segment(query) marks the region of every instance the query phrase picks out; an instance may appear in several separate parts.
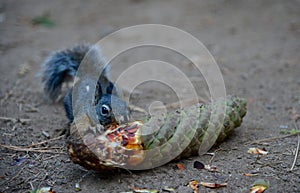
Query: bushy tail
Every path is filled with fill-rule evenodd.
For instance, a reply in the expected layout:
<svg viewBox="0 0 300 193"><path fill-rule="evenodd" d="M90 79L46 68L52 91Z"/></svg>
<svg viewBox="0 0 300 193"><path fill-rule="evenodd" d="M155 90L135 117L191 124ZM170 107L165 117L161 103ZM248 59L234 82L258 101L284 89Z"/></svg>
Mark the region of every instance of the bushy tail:
<svg viewBox="0 0 300 193"><path fill-rule="evenodd" d="M42 66L42 81L44 85L44 90L47 96L52 100L56 100L59 95L61 91L62 83L73 78L76 74L78 68L82 60L90 48L90 45L80 45L70 49L68 49L56 52L50 55L46 60Z"/></svg>

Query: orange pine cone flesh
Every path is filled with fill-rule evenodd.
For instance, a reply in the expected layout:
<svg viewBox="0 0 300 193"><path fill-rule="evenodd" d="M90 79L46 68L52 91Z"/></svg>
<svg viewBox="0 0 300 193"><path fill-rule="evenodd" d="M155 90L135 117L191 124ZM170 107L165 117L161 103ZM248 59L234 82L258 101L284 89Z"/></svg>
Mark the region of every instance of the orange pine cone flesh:
<svg viewBox="0 0 300 193"><path fill-rule="evenodd" d="M143 145L141 139L141 131L142 122L136 121L119 126L115 124L110 126L105 129L99 125L91 127L91 120L85 115L73 122L70 128L70 135L67 141L67 147L71 160L87 169L99 170L100 171L113 169L119 166L121 168L128 166L133 166L142 162L144 158L143 151Z"/></svg>

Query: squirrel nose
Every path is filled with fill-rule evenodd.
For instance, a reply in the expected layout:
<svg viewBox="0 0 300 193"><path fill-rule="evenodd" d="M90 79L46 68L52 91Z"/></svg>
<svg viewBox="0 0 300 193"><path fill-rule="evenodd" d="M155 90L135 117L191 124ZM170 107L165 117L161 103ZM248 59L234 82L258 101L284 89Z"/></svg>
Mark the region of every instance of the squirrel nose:
<svg viewBox="0 0 300 193"><path fill-rule="evenodd" d="M116 118L117 123L121 124L124 123L125 119L125 117L124 116L120 116Z"/></svg>
<svg viewBox="0 0 300 193"><path fill-rule="evenodd" d="M128 116L120 115L121 116L117 116L113 118L113 122L117 123L118 124L122 124L128 122L129 118Z"/></svg>

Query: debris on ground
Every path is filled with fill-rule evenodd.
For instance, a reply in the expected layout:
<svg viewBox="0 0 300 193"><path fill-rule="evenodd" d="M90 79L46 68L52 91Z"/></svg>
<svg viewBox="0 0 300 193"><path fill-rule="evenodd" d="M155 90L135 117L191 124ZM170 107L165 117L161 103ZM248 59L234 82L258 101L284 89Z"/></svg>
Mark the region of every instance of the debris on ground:
<svg viewBox="0 0 300 193"><path fill-rule="evenodd" d="M201 185L205 187L214 189L224 187L228 186L227 185L227 183L219 183L221 184L216 183L202 182L200 182L200 186Z"/></svg>
<svg viewBox="0 0 300 193"><path fill-rule="evenodd" d="M160 191L153 189L149 189L135 188L134 186L133 191L136 193L157 193Z"/></svg>
<svg viewBox="0 0 300 193"><path fill-rule="evenodd" d="M267 149L262 148L264 149L256 148L249 148L247 152L250 154L263 155L267 155L268 153L269 152L265 150Z"/></svg>
<svg viewBox="0 0 300 193"><path fill-rule="evenodd" d="M35 190L29 192L31 193L55 193L52 189L51 187L43 187L42 188Z"/></svg>
<svg viewBox="0 0 300 193"><path fill-rule="evenodd" d="M193 180L189 182L189 186L192 190L193 188L194 193L199 193L198 187L199 185L199 181L195 180Z"/></svg>
<svg viewBox="0 0 300 193"><path fill-rule="evenodd" d="M251 188L250 189L249 193L261 193L265 191L268 187L269 185L264 180L258 179L260 180L257 180L253 183Z"/></svg>
<svg viewBox="0 0 300 193"><path fill-rule="evenodd" d="M194 164L194 168L199 169L197 170L205 169L209 171L213 172L217 170L217 167L213 165L206 165L198 161L195 161Z"/></svg>
<svg viewBox="0 0 300 193"><path fill-rule="evenodd" d="M31 21L32 25L37 26L41 26L45 27L50 28L54 27L55 25L54 21L50 18L50 14L49 13L45 13L45 14L38 16L37 16L33 18L32 19Z"/></svg>
<svg viewBox="0 0 300 193"><path fill-rule="evenodd" d="M177 168L181 171L185 170L184 169L184 168L183 164L179 163L175 165L177 166Z"/></svg>
<svg viewBox="0 0 300 193"><path fill-rule="evenodd" d="M165 186L167 187L162 188L163 191L170 192L175 192L175 190L176 189L172 188Z"/></svg>

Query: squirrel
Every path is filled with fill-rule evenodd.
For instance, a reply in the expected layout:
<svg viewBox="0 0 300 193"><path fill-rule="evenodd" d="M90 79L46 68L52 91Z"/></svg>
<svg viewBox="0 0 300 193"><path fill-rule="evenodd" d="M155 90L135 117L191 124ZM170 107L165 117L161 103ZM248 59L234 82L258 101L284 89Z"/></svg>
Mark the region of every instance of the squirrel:
<svg viewBox="0 0 300 193"><path fill-rule="evenodd" d="M101 64L104 69L96 85L96 90L94 104L97 116L96 118L99 122L99 123L105 127L111 124L121 124L128 121L129 117L128 108L126 102L123 101L116 90L116 85L109 80L109 70L110 66L106 64L99 50L95 49L98 46L84 45L78 45L72 48L57 51L49 55L42 65L42 81L45 93L53 102L57 99L61 92L62 84L73 79L74 79L80 64L88 52L90 53L86 56L91 58L86 61L90 62L97 61L97 63L93 66ZM69 119L70 123L74 121L72 102L79 102L77 101L72 101L72 88L70 88L64 96L63 103L67 118ZM82 94L79 89L79 100L86 100L84 90Z"/></svg>

